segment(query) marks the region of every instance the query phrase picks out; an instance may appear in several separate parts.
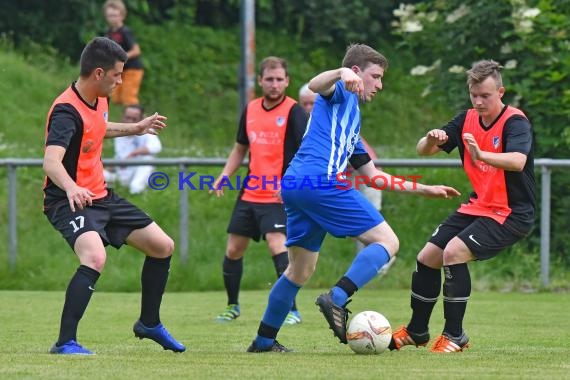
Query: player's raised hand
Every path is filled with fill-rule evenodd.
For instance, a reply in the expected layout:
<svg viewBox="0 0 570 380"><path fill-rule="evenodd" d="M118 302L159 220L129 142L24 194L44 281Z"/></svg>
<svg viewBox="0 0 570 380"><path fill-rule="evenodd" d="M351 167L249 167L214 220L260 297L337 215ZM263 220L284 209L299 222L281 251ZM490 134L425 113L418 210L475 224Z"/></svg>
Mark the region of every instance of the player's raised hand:
<svg viewBox="0 0 570 380"><path fill-rule="evenodd" d="M346 90L357 94L361 99L364 95L364 84L362 78L358 75L352 70L347 68L344 68L341 73L341 80L344 82Z"/></svg>
<svg viewBox="0 0 570 380"><path fill-rule="evenodd" d="M464 133L463 135L463 139L467 145L467 148L472 159L473 163L476 163L478 159L479 160L481 155L481 151L479 147L477 142L474 137L471 133Z"/></svg>
<svg viewBox="0 0 570 380"><path fill-rule="evenodd" d="M448 137L445 131L440 129L431 129L426 135L427 142L431 145L441 145L445 143L448 139Z"/></svg>
<svg viewBox="0 0 570 380"><path fill-rule="evenodd" d="M167 126L165 122L167 119L167 117L159 114L156 111L154 114L140 121L137 126L139 131L137 134L140 135L149 134L158 135L159 132Z"/></svg>

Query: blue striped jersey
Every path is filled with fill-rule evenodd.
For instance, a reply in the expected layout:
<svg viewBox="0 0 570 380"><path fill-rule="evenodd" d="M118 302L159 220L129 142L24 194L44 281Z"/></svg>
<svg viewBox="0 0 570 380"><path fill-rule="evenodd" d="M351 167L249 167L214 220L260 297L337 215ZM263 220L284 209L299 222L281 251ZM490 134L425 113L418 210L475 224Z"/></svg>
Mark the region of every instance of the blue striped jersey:
<svg viewBox="0 0 570 380"><path fill-rule="evenodd" d="M286 175L298 177L309 176L325 177L329 180L335 180L338 173L345 173L351 154L363 154L367 152L360 140L360 113L357 95L346 90L343 82L339 80L336 84L334 92L329 97L317 96L300 148L291 162Z"/></svg>

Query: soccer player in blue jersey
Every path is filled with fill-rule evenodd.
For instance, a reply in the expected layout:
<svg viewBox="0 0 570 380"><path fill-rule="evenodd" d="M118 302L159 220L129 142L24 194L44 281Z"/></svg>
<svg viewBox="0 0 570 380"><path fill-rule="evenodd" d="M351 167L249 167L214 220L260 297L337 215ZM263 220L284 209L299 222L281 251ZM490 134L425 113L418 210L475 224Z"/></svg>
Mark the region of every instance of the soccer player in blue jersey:
<svg viewBox="0 0 570 380"><path fill-rule="evenodd" d="M336 237L355 237L365 245L346 272L330 291L319 296L316 301L334 334L341 342L346 344L346 327L348 312L345 306L353 294L376 276L378 272L400 248L398 238L380 213L366 199L359 191L347 186L343 175L349 162L358 173L374 182L369 184L379 188L433 197L449 198L459 195L458 190L445 186L429 186L410 181L400 182L401 186L389 186L395 183L392 176L375 168L359 137L360 127L359 100L364 103L371 101L382 88L382 79L388 63L385 57L370 47L362 44L353 44L348 47L341 68L320 73L309 82L309 88L318 94L307 129L299 149L284 175L281 187L281 195L286 207L287 221L289 264L285 272L274 285L269 294L267 307L254 340L246 351L251 352L286 352L290 350L276 341L276 336L290 309L294 298L302 285L306 283L315 269L320 248L327 232Z"/></svg>

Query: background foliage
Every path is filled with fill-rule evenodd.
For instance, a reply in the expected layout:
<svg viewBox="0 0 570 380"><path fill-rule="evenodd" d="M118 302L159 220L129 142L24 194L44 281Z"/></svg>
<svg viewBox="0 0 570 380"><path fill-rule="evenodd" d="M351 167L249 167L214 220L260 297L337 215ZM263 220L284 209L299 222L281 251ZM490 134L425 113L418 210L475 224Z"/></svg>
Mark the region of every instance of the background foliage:
<svg viewBox="0 0 570 380"><path fill-rule="evenodd" d="M570 69L570 0L516 0L492 2L480 1L469 4L459 0L427 1L413 5L401 5L397 11L396 33L403 38L401 47L414 51L420 62L411 72L427 77L429 82L423 94L429 103L439 103L442 99L456 109L469 107L468 98L463 95L465 89L463 73L470 63L480 59L492 58L505 65L504 82L507 89L506 102L521 108L533 123L536 140L536 157L567 158L570 154L570 88L568 84ZM570 265L570 258L565 241L570 225L566 212L570 206L570 199L567 195L570 188L570 178L563 171L553 171L552 223L553 243L550 248L558 258Z"/></svg>

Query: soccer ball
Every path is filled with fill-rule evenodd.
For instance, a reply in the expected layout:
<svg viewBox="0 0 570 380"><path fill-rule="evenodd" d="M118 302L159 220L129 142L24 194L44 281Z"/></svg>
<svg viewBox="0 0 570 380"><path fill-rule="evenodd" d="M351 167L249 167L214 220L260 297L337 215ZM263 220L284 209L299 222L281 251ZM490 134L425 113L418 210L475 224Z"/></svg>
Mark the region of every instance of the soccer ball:
<svg viewBox="0 0 570 380"><path fill-rule="evenodd" d="M392 334L392 330L389 321L380 313L373 311L364 311L355 315L350 322L347 331L347 339L349 347L357 354L379 354L386 350L390 342Z"/></svg>

